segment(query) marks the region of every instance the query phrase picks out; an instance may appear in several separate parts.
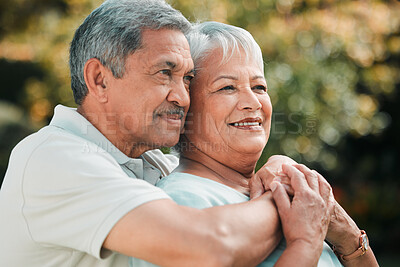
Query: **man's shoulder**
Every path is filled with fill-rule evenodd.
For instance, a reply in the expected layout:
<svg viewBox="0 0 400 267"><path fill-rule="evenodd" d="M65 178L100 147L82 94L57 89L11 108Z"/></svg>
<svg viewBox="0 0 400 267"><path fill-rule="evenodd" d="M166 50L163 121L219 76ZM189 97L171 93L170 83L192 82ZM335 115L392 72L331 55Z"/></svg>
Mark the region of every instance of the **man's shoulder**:
<svg viewBox="0 0 400 267"><path fill-rule="evenodd" d="M18 158L20 158L19 154L24 154L22 155L28 156L34 151L36 150L45 144L48 144L49 139L53 138L52 137L52 136L57 135L62 136L64 131L61 129L56 127L50 126L45 126L38 131L34 133L29 135L23 139L16 145L12 151L11 156L11 158L15 157L15 154L19 156Z"/></svg>
<svg viewBox="0 0 400 267"><path fill-rule="evenodd" d="M10 167L25 168L29 165L48 166L60 163L60 165L67 166L71 163L76 162L78 164L81 158L87 158L100 157L105 159L113 165L118 165L110 154L98 145L91 142L64 129L50 125L42 128L37 132L26 137L14 148L10 156Z"/></svg>
<svg viewBox="0 0 400 267"><path fill-rule="evenodd" d="M42 148L49 148L54 147L55 151L54 152L60 151L59 149L63 147L66 149L74 149L77 145L80 147L92 147L96 145L64 129L57 127L49 125L44 127L37 132L30 135L26 137L17 144L14 149L13 152L23 151L24 154L28 154L33 152Z"/></svg>

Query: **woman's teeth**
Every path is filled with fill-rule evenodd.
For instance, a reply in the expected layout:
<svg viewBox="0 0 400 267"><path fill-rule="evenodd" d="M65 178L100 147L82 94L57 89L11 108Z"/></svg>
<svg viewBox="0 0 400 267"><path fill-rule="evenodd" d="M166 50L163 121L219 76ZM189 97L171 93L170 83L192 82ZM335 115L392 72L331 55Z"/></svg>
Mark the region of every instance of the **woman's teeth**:
<svg viewBox="0 0 400 267"><path fill-rule="evenodd" d="M242 123L235 123L232 125L237 126L257 126L260 124L257 122L244 122Z"/></svg>

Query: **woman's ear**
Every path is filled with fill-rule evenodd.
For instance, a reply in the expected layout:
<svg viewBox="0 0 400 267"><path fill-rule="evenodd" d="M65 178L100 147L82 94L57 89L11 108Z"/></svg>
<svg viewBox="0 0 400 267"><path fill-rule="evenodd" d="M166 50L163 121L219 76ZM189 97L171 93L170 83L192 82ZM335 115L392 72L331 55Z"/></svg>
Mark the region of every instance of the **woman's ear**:
<svg viewBox="0 0 400 267"><path fill-rule="evenodd" d="M84 70L84 77L86 85L88 89L88 94L95 98L98 102L105 103L108 101L107 91L106 78L108 74L108 69L102 65L99 59L95 58L91 58L85 63Z"/></svg>

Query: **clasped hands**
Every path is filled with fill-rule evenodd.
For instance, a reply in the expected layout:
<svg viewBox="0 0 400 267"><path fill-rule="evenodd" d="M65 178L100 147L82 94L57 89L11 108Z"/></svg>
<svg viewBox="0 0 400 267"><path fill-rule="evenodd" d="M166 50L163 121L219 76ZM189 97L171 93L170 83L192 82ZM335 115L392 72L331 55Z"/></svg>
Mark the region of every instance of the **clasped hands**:
<svg viewBox="0 0 400 267"><path fill-rule="evenodd" d="M331 187L324 177L317 172L297 163L286 156L277 155L271 157L268 161L252 178L250 182L250 197L254 199L270 189L278 211L282 226L282 230L288 246L293 243L300 242L305 246L310 246L310 251L314 251L316 255L322 251L323 240L327 240L331 244L336 246L338 251L344 254L354 252L354 241L357 240L360 230L352 219L336 201L333 194ZM316 244L320 244L319 248Z"/></svg>

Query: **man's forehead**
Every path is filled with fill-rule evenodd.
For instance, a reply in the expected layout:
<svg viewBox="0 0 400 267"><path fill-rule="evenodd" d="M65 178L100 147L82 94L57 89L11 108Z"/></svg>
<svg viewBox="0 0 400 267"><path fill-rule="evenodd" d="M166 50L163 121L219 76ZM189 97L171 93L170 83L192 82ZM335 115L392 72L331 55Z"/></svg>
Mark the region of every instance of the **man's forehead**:
<svg viewBox="0 0 400 267"><path fill-rule="evenodd" d="M176 57L180 55L185 58L191 58L190 53L190 48L187 40L183 33L177 30L165 29L161 29L159 30L144 30L142 34L142 43L140 49L137 50L137 52L154 54L152 55L155 56L158 54L176 54Z"/></svg>
<svg viewBox="0 0 400 267"><path fill-rule="evenodd" d="M179 47L182 49L190 51L188 42L186 38L182 32L178 30L172 29L163 28L163 29L154 30L150 29L144 29L141 34L142 42L142 48L149 47L162 47L164 48Z"/></svg>

